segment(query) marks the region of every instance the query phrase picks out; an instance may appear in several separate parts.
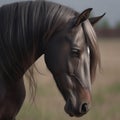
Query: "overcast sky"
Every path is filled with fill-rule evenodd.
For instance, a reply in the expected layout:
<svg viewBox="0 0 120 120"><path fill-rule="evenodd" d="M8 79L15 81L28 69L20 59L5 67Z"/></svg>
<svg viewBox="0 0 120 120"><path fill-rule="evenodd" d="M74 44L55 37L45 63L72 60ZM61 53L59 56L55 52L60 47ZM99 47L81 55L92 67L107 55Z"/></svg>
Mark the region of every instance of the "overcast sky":
<svg viewBox="0 0 120 120"><path fill-rule="evenodd" d="M48 1L52 1L60 3L71 7L78 11L80 11L80 12L89 7L92 7L93 9L94 16L95 15L100 15L104 13L105 11L106 13L106 14L105 18L109 20L110 24L115 25L116 22L120 21L120 0L50 0ZM25 1L23 0L0 0L0 5L1 5L12 2L17 1Z"/></svg>

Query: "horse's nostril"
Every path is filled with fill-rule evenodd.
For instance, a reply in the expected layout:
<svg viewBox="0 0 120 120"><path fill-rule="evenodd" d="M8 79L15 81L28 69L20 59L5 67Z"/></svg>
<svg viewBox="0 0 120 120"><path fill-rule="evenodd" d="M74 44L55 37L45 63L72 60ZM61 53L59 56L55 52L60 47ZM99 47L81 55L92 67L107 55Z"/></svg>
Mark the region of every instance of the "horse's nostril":
<svg viewBox="0 0 120 120"><path fill-rule="evenodd" d="M80 108L80 113L84 114L88 112L89 110L89 105L87 103L83 103Z"/></svg>

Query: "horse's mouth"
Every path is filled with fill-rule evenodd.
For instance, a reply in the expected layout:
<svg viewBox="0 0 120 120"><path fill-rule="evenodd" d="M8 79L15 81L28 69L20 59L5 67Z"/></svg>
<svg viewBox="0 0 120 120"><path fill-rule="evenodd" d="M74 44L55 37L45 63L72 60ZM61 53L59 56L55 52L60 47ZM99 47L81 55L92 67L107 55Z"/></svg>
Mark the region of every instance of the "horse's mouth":
<svg viewBox="0 0 120 120"><path fill-rule="evenodd" d="M85 114L76 114L69 112L65 112L68 114L69 114L70 117L81 117Z"/></svg>

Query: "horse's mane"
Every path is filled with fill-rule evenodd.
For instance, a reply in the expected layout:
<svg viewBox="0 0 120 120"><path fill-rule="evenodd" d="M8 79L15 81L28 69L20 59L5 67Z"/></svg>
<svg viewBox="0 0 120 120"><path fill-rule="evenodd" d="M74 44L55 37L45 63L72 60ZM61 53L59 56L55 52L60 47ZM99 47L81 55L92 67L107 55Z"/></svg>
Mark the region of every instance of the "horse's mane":
<svg viewBox="0 0 120 120"><path fill-rule="evenodd" d="M21 76L25 71L28 66L27 65L31 64L39 57L39 53L38 49L39 47L40 51L44 51L45 47L44 49L43 47L45 44L54 34L62 29L61 27L63 27L67 24L69 20L79 15L80 14L68 7L58 4L41 0L37 0L39 1L28 1L24 2L14 3L7 5L2 6L0 9L0 50L1 48L0 55L0 69L1 73L5 74L10 80L10 82L14 81L21 77ZM96 38L94 36L94 31L90 23L86 22L84 24L86 33L90 39L88 41L90 47L92 52L91 57L91 75L94 76L95 74L97 64L99 60L98 47L96 42ZM32 77L34 75L33 74L32 70L29 70L31 74ZM38 51L37 55L36 51ZM33 86L33 84L30 85Z"/></svg>

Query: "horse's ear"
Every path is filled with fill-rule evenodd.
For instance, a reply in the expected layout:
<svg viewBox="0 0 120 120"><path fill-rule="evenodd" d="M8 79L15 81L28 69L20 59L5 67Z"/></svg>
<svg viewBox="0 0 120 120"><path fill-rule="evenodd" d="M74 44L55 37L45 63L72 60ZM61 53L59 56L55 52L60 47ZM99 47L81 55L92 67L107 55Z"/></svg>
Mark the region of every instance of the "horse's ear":
<svg viewBox="0 0 120 120"><path fill-rule="evenodd" d="M97 17L89 18L90 23L93 25L97 23L102 17L103 19L103 16L107 13L105 13L102 15Z"/></svg>
<svg viewBox="0 0 120 120"><path fill-rule="evenodd" d="M81 25L79 24L81 23L88 19L89 16L91 11L92 11L92 8L89 8L87 9L80 14L77 18L76 23L75 21L75 26Z"/></svg>

